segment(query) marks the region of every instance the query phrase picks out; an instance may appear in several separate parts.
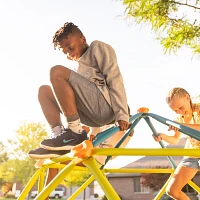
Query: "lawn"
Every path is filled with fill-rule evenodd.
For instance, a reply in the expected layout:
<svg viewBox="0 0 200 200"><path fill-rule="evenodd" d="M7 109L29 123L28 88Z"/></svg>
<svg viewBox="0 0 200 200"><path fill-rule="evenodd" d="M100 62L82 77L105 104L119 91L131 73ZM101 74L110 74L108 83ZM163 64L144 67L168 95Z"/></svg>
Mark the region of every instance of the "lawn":
<svg viewBox="0 0 200 200"><path fill-rule="evenodd" d="M15 199L11 198L0 198L0 200L16 200L16 197Z"/></svg>
<svg viewBox="0 0 200 200"><path fill-rule="evenodd" d="M0 196L0 200L16 200L18 198L1 198ZM59 198L59 200L65 200L67 199ZM31 200L32 200L32 198L28 199ZM54 199L52 198L51 198L52 200Z"/></svg>

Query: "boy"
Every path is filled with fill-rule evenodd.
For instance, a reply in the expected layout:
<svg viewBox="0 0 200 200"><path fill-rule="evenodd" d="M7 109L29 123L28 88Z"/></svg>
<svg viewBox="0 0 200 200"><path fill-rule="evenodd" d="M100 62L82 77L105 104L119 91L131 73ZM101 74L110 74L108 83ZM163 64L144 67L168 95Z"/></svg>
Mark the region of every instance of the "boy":
<svg viewBox="0 0 200 200"><path fill-rule="evenodd" d="M53 40L54 48L57 48L63 51L67 58L78 62L78 69L76 73L68 68L61 66L54 66L50 71L50 79L53 89L53 90L48 86L42 86L39 90L39 100L44 114L51 127L55 137L50 139L43 140L40 145L45 149L52 150L69 150L76 145L87 139L87 134L82 128L81 123L91 127L99 127L117 122L122 132L127 129L129 125L129 118L126 94L121 74L117 62L115 52L111 46L99 41L93 41L90 46L86 43L86 38L78 27L72 23L66 23L54 35ZM60 116L61 110L66 118L68 128L64 129L61 122Z"/></svg>
<svg viewBox="0 0 200 200"><path fill-rule="evenodd" d="M90 127L100 127L117 122L121 131L127 130L129 123L129 118L126 94L121 74L119 69L115 52L111 46L105 43L98 41L94 41L89 45L88 45L85 37L79 28L72 23L67 22L54 35L53 40L54 48L61 49L68 59L78 62L78 69L76 73L68 68L61 66L54 66L50 71L50 79L52 87L46 85L39 88L38 98L43 112L52 130L52 139L43 140L40 144L42 148L30 151L29 156L36 159L47 158L51 158L68 153L72 147L87 139L86 131L80 126L83 124ZM57 170L52 169L47 178L47 185L58 172ZM67 129L64 129L61 120L60 113L63 113L66 118Z"/></svg>

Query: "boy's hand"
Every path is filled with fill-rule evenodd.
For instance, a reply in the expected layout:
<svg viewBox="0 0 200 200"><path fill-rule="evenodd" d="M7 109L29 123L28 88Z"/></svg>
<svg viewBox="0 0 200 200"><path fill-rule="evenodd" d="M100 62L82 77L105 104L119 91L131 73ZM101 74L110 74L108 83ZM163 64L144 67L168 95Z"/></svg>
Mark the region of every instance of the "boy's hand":
<svg viewBox="0 0 200 200"><path fill-rule="evenodd" d="M129 123L125 121L121 120L119 120L118 123L120 130L123 131L127 130L129 127Z"/></svg>

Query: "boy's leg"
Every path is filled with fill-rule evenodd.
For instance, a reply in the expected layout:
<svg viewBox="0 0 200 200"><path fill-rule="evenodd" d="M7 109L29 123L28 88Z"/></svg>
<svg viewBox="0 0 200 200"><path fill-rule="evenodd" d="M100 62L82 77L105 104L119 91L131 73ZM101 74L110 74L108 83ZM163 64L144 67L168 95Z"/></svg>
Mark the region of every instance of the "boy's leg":
<svg viewBox="0 0 200 200"><path fill-rule="evenodd" d="M52 130L55 127L63 126L61 120L60 113L61 115L61 110L56 100L52 90L50 86L46 85L44 85L40 87L38 93L38 98L41 108L46 119ZM58 131L59 133L59 130Z"/></svg>
<svg viewBox="0 0 200 200"><path fill-rule="evenodd" d="M80 125L80 130L82 130L81 123L82 123L88 126L99 127L112 122L115 118L114 114L112 109L103 96L100 91L95 84L86 78L74 72L69 69L62 66L56 66L51 69L51 82L53 86L54 92L61 108L65 116L69 126L65 133L54 139L41 141L41 147L51 150L70 150L74 146L80 143L88 138L85 131L80 132L83 134L78 133L72 129L76 126L79 127ZM79 124L75 123L79 120Z"/></svg>
<svg viewBox="0 0 200 200"><path fill-rule="evenodd" d="M38 93L38 98L41 108L46 119L48 123L51 128L52 132L50 136L53 138L61 134L64 130L64 128L62 124L60 114L61 114L61 110L55 98L52 90L50 86L46 85L44 85L40 87ZM32 150L28 153L29 157L36 159L54 158L55 157L68 153L70 151L64 150L66 151L49 151L45 149L41 148L37 148L39 149Z"/></svg>
<svg viewBox="0 0 200 200"><path fill-rule="evenodd" d="M81 125L80 120L77 109L76 105L74 92L72 87L71 86L68 81L70 76L71 70L65 67L61 66L56 66L52 68L50 72L50 80L53 87L54 92L57 99L61 107L63 113L68 123L68 127L72 129L74 133L75 132L78 133L82 133L83 130Z"/></svg>
<svg viewBox="0 0 200 200"><path fill-rule="evenodd" d="M55 98L52 90L50 86L46 85L44 85L40 87L38 93L38 98L41 108L46 119L52 130L52 137L59 135L64 129L62 124L60 114L61 114L61 110ZM54 157L58 156L62 153L63 154L67 153L67 150L65 153L64 151L58 152L53 152L40 148L39 149L33 150L28 153L30 157L38 159L41 159L47 157L49 158L50 155ZM50 168L48 171L46 178L45 185L49 185L47 184L57 175L58 171L58 169ZM46 200L50 199L47 196Z"/></svg>

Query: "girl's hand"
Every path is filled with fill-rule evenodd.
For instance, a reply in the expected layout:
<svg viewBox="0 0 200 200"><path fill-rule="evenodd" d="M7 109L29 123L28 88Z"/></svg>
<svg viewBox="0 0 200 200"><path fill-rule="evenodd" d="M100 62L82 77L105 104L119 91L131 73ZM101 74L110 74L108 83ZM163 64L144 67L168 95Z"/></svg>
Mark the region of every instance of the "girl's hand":
<svg viewBox="0 0 200 200"><path fill-rule="evenodd" d="M158 133L158 136L153 135L155 134L152 135L154 139L156 142L160 142L162 139L162 134Z"/></svg>
<svg viewBox="0 0 200 200"><path fill-rule="evenodd" d="M177 132L179 129L173 126L169 125L168 131L174 130L173 131Z"/></svg>

